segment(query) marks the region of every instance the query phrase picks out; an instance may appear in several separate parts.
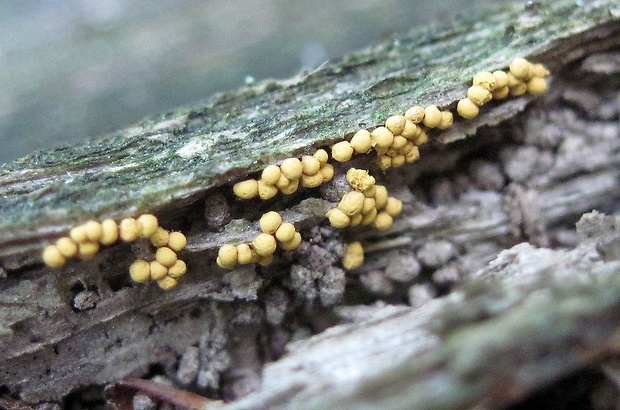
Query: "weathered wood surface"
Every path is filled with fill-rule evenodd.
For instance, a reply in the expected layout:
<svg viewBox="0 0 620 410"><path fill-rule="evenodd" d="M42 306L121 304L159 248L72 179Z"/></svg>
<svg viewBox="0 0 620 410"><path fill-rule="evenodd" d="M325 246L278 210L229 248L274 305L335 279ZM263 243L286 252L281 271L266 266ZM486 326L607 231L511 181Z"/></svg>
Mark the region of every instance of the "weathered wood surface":
<svg viewBox="0 0 620 410"><path fill-rule="evenodd" d="M207 405L205 409L423 409L502 408L524 397L527 393L580 368L593 366L618 352L620 330L620 264L617 260L605 262L595 245L614 239L618 250L617 221L595 214L584 217L583 223L594 236L572 251L539 249L524 243L503 252L463 288L444 298L431 301L419 308L390 306L374 309L370 315L356 323L331 328L321 334L289 346L289 353L278 361L265 367L262 386L258 391L228 405Z"/></svg>
<svg viewBox="0 0 620 410"><path fill-rule="evenodd" d="M27 158L0 170L0 257L8 276L0 280L0 382L26 401L57 400L76 388L144 374L156 362L172 374L177 355L200 355L194 377L176 376L176 383L233 398L256 386L262 361L278 358L283 340L293 340L309 328L285 320L286 315L309 320L294 307L313 303L339 287L320 280L298 286L310 258L302 252L280 259L269 269L242 268L228 273L214 267L214 250L224 241L247 240L257 232L254 220L264 205L247 205L227 200L234 219L217 233L203 219L206 203L222 193L217 188L292 153L306 152L364 126L378 125L385 116L401 111L412 103L448 105L462 96L474 71L504 67L515 56L531 56L548 64L557 74L550 94L519 115L531 98L520 98L490 106L480 118L437 137L439 144L423 150L420 162L382 176L396 195L405 201L405 212L389 232L358 231L370 250L367 264L349 277L348 287L365 287L370 294L405 301L408 287L418 283L420 272L406 272L389 264L393 259L414 260L439 284L441 275L469 276L511 243L524 239L540 244L575 245L572 225L579 215L593 208L618 209L620 168L617 99L617 64L607 73L604 62L615 58L620 37L619 10L614 2L593 2L583 6L563 1L539 4L535 9L512 8L477 19L414 31L396 41L346 58L284 85L273 83L219 97L201 106L179 109L91 145L63 149ZM164 222L191 235L185 258L190 270L176 290L164 294L155 286L131 286L126 275L128 261L144 250L122 246L110 247L90 262L72 263L55 272L33 264L44 242L63 233L72 224L93 217L120 217L148 210L158 212ZM335 183L315 194L310 191L267 205L277 207L306 231L319 222L337 188ZM330 255L317 270L327 279L337 260L333 244L342 242L342 237L328 230L323 242L306 246ZM434 263L422 254L425 244L444 240L458 250L445 260ZM483 129L466 143L457 141L480 126L505 121L500 126ZM253 343L261 337L270 347L262 350ZM364 338L366 324L359 324L358 334ZM604 115L600 109L611 105L611 115ZM270 391L260 397L276 400ZM237 376L245 385L229 382Z"/></svg>
<svg viewBox="0 0 620 410"><path fill-rule="evenodd" d="M328 64L308 75L285 82L270 82L218 96L203 104L179 109L156 117L91 144L72 146L37 154L7 165L0 170L0 258L40 248L42 239L55 236L77 223L91 218L118 217L159 209L219 185L231 182L274 161L338 140L362 127L378 126L388 115L404 111L412 103L446 106L462 97L473 74L478 71L503 68L516 56L537 56L554 70L596 48L607 48L616 42L618 10L613 1L596 1L581 6L573 2L541 3L529 11L516 3L482 18L476 16L467 21L458 20L439 26L417 29L398 39ZM471 132L482 120L466 125Z"/></svg>

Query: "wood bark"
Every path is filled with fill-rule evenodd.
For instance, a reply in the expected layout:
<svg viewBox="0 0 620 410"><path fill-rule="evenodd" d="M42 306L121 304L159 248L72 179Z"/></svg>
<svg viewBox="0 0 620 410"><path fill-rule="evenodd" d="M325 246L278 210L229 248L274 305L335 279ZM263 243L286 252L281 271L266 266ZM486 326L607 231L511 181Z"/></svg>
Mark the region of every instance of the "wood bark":
<svg viewBox="0 0 620 410"><path fill-rule="evenodd" d="M293 344L285 357L265 367L262 386L257 392L226 406L206 405L206 409L294 408L399 409L504 408L557 377L604 360L617 353L620 318L618 311L620 302L619 261L604 262L594 247L605 236L615 235L616 220L589 213L582 223L598 230L598 235L570 252L539 249L525 243L503 252L463 288L444 298L434 300L420 307L388 306L374 309L356 323L332 328L313 338Z"/></svg>
<svg viewBox="0 0 620 410"><path fill-rule="evenodd" d="M570 1L509 6L490 14L414 30L394 40L330 63L315 72L284 82L268 82L158 116L92 144L68 147L28 157L0 169L0 261L4 274L0 281L0 384L26 402L57 401L77 389L150 373L156 363L182 387L192 386L215 398L236 398L258 388L261 363L281 356L283 343L334 322L332 305L344 295L337 257L345 240L361 237L368 252L366 264L348 276L345 303L382 299L415 304L413 288L429 282L438 289L465 281L505 248L525 239L542 246L576 246L575 220L593 207L614 213L620 196L618 118L620 11L612 0L579 5ZM501 280L477 279L471 285L418 309L399 307L379 309L373 319L330 330L292 348L292 353L266 369L261 390L230 406L246 407L357 406L365 402L390 408L450 408L477 403L504 404L607 353L617 327L617 265L592 259L572 268L561 261L578 261L594 252L592 242L568 253L522 247L506 253L493 266L508 277ZM389 231L356 230L343 234L325 227L323 216L340 191L338 177L330 186L261 204L236 202L230 193L230 184L288 156L308 153L365 127L371 128L413 104L455 107L476 71L502 69L516 56L545 62L555 74L551 90L544 98L523 97L491 104L478 118L436 135L417 163L378 176L405 205L405 212ZM120 244L103 251L92 261L71 263L57 270L40 267L39 253L44 245L85 220L132 216L146 211L157 213L164 226L190 234L185 258L190 270L177 289L165 293L155 286L132 286L125 271L132 258L149 250ZM300 251L279 257L273 267L221 271L213 261L221 243L247 241L258 232L256 220L267 209L279 209L303 231L306 241ZM507 359L525 339L531 340L533 352L551 352L547 358L519 350L527 360L517 364ZM595 333L603 343L576 353L575 347L590 340L584 323L601 322ZM185 376L174 371L178 358L196 357ZM481 356L490 349L501 364L496 370ZM549 312L540 322L523 321L537 309ZM429 396L437 385L454 389L439 397ZM372 168L369 158L359 158L354 164ZM527 371L527 381L517 380L514 371ZM527 267L533 276L518 273Z"/></svg>

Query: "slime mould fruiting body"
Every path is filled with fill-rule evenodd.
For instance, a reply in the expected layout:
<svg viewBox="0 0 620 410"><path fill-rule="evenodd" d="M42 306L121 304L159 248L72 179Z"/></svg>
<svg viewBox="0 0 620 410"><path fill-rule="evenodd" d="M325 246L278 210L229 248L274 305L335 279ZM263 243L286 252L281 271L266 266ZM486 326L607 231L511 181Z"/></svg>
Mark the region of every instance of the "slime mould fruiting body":
<svg viewBox="0 0 620 410"><path fill-rule="evenodd" d="M160 227L155 215L143 214L136 219L126 218L117 224L115 220L90 221L71 229L68 236L59 239L44 249L42 257L45 264L55 268L63 266L68 258L91 259L102 246L108 246L118 241L129 242L148 239L155 248L155 260L149 261L140 258L131 264L129 271L132 280L138 284L153 280L165 291L177 286L177 279L186 272L186 264L176 256L186 245L186 238L181 232L170 232ZM345 163L357 155L374 155L374 164L383 170L416 161L420 155L419 147L427 142L432 129L444 130L453 125L454 114L433 105L425 107L415 105L407 109L403 115L394 115L387 118L384 124L371 130L361 129L350 138L333 144L329 149L333 161ZM325 216L333 227L343 229L350 226L367 225L380 230L390 229L394 219L402 212L403 204L399 199L390 196L385 186L376 184L375 178L366 170L351 168L346 173L346 179L351 188ZM259 199L268 200L279 194L291 195L301 188L316 188L334 178L335 168L330 162L330 155L326 149L319 149L312 155L305 155L300 158L288 158L264 168L259 179L247 179L234 184L233 193L241 200ZM550 73L544 66L519 58L510 63L508 71L480 72L475 75L465 97L457 102L456 111L459 117L468 120L479 115L481 107L491 101L527 93L540 94L547 90L547 77ZM269 211L261 216L259 223L261 232L250 243L223 244L219 249L216 261L221 268L232 269L237 266L256 263L266 267L271 263L278 248L288 252L301 244L303 238L291 222L286 222L277 211ZM365 261L362 243L355 241L347 244L341 260L342 266L349 271L358 267Z"/></svg>
<svg viewBox="0 0 620 410"><path fill-rule="evenodd" d="M43 261L47 266L58 268L64 265L69 258L77 257L84 260L90 259L98 253L101 246L108 246L120 241L129 243L141 240L149 241L155 249L155 259L151 262L141 259L134 261L129 268L129 273L132 280L137 283L144 283L153 279L163 290L169 290L176 286L178 278L186 272L186 263L177 257L177 253L183 250L186 245L186 236L180 232L170 232L161 227L156 216L149 214L144 214L136 218L125 218L118 223L110 218L100 222L93 220L77 226L71 229L68 236L58 239L55 244L48 245L43 251L42 256Z"/></svg>

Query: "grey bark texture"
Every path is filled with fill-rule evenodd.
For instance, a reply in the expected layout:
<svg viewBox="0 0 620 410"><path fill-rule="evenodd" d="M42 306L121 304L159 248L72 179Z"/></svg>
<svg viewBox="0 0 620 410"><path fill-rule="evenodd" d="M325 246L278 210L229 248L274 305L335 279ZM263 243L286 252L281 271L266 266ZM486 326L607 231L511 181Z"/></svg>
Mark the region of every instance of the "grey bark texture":
<svg viewBox="0 0 620 410"><path fill-rule="evenodd" d="M593 237L581 244L573 225L583 213L595 209L615 213L620 195L620 103L620 8L612 1L587 2L557 1L507 6L492 13L411 31L395 40L349 56L287 82L268 82L162 115L93 143L32 155L0 169L0 384L26 403L57 401L81 388L162 372L179 387L196 389L211 398L238 399L231 408L456 408L478 404L503 407L554 379L605 357L617 344L619 285L615 257L614 220L591 216L580 229ZM324 214L341 190L338 176L331 185L262 203L234 200L229 185L289 156L309 153L418 104L453 108L477 71L503 69L516 56L546 63L554 74L550 90L543 98L522 97L489 104L476 119L434 135L416 163L383 174L373 169L369 158L356 158L351 164L370 169L404 205L404 213L385 233L363 228L339 233L325 224ZM38 256L44 245L85 220L132 216L155 211L164 227L188 233L189 241L184 256L189 270L175 290L163 293L155 284L131 285L126 270L132 259L151 250L121 244L103 250L94 260L70 263L57 270L42 267ZM213 261L219 245L250 240L258 231L256 220L267 209L277 209L301 231L305 241L297 251L280 255L272 266L221 271ZM365 265L345 275L338 262L345 241L361 239L367 252ZM539 246L574 250L537 249L525 244L507 251L485 268L502 250L524 240ZM332 307L338 303L355 306L379 300L404 306ZM309 336L346 319L351 323ZM449 295L429 302L438 293Z"/></svg>
<svg viewBox="0 0 620 410"><path fill-rule="evenodd" d="M571 251L539 249L525 243L503 252L485 269L479 272L461 289L445 297L431 301L418 308L398 306L378 307L368 316L352 324L332 328L308 340L291 345L287 356L265 367L262 386L257 392L221 408L232 409L280 408L431 409L458 408L501 408L513 403L557 377L597 362L617 352L620 296L620 265L618 261L604 262L595 248L603 236L615 235L617 220L589 213L582 222L598 230L597 235ZM221 407L210 405L208 409Z"/></svg>

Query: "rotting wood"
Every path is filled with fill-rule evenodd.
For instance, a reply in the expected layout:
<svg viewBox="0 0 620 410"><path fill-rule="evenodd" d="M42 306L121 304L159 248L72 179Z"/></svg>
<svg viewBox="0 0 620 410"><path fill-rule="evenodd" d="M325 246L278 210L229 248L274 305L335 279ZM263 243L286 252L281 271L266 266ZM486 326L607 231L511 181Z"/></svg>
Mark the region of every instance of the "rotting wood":
<svg viewBox="0 0 620 410"><path fill-rule="evenodd" d="M316 409L320 408L357 409L434 409L465 408L480 405L486 408L502 408L524 397L531 391L579 368L594 365L617 353L620 324L620 261L604 262L595 248L601 237L616 237L616 219L589 213L582 222L590 231L598 230L595 236L571 251L538 249L528 244L521 244L507 250L461 289L444 298L432 301L419 308L388 306L375 309L372 316L357 323L335 327L309 339L289 346L289 353L277 362L265 367L261 389L229 405L208 406L204 409Z"/></svg>
<svg viewBox="0 0 620 410"><path fill-rule="evenodd" d="M473 23L475 19L420 31L383 46L351 56L288 84L269 84L217 98L199 107L181 109L91 145L39 154L10 165L0 173L2 194L0 252L8 276L1 280L0 332L13 337L0 339L2 360L0 382L26 401L57 400L78 387L144 374L152 363L168 363L198 340L207 347L196 381L200 389L220 389L219 378L232 364L243 363L248 373L260 371L256 346L230 346L242 336L252 341L265 334L265 321L277 328L283 320L265 312L259 291L288 276L288 267L306 256L298 253L269 269L244 268L224 273L213 264L215 248L224 241L245 241L256 233L254 222L262 204L249 211L235 201L229 204L235 219L220 232L212 232L201 219L204 206L199 200L202 193L240 178L272 161L336 140L360 126L378 125L385 116L403 111L411 102L449 104L462 97L475 70L502 68L514 56L528 56L547 63L556 72L555 90L576 90L578 82L570 77L584 74L573 63L619 43L618 9L613 2L595 2L581 7L572 2L553 2L532 11L514 7ZM460 275L468 276L503 248L520 239L567 244L561 230L590 208L616 209L618 196L618 147L613 118L604 120L579 118L569 105L551 110L562 97L553 90L522 115L517 115L531 99L522 98L495 105L456 134L439 135L436 147L423 149L421 160L404 171L388 172L385 178L406 202L406 213L388 233L358 232L373 249L368 262L351 279L368 285L368 273L381 272L393 250L416 251L423 242L445 238L463 250L459 258L450 262ZM89 218L129 216L144 211L157 211L171 227L189 229L188 272L177 290L163 294L157 287L129 286L126 271L129 258L143 250L121 246L108 249L91 262L71 264L55 272L33 264L44 241ZM501 186L481 190L476 182L467 193L445 200L439 190L441 172L457 173L470 154L494 148L513 190L502 196ZM278 202L286 215L308 231L330 205L324 191L309 199L306 193ZM288 303L312 302L320 291L312 283ZM515 169L523 150L533 149L538 162ZM566 131L569 137L580 136L574 146L565 137L551 142L546 128ZM465 143L457 140L485 125L507 120L498 127L486 129ZM396 279L391 294L401 296L412 281L403 286ZM405 187L424 183L429 177L431 186L412 193ZM545 159L557 152L552 165L545 167ZM591 147L585 158L579 146ZM513 135L526 130L526 138Z"/></svg>
<svg viewBox="0 0 620 410"><path fill-rule="evenodd" d="M275 161L338 140L361 127L376 127L389 115L403 111L412 104L447 106L462 98L473 73L504 68L515 57L534 56L555 71L564 65L598 49L606 49L617 42L619 10L613 1L597 1L581 5L567 1L543 3L529 11L520 4L512 4L481 18L477 16L419 29L394 40L330 63L311 73L285 82L268 82L217 96L203 104L182 108L150 119L91 144L71 146L33 155L4 166L0 173L0 258L40 249L42 240L55 236L77 223L92 218L119 217L161 209L175 202L192 198L210 188L234 181ZM461 139L492 118L483 116L446 134L445 140ZM493 118L496 123L515 114L509 112Z"/></svg>
<svg viewBox="0 0 620 410"><path fill-rule="evenodd" d="M266 365L262 384L258 390L232 403L195 403L193 408L208 410L349 408L424 409L467 408L471 407L502 408L521 399L541 386L583 367L594 367L618 355L620 327L620 260L606 258L611 248L619 249L618 219L594 212L585 215L578 224L583 243L570 251L539 249L525 242L505 251L487 267L471 277L463 288L446 297L429 302L418 308L399 306L354 306L336 309L348 318L358 316L354 323L334 327L309 339L289 345L288 353L277 362ZM143 392L153 395L150 384Z"/></svg>

